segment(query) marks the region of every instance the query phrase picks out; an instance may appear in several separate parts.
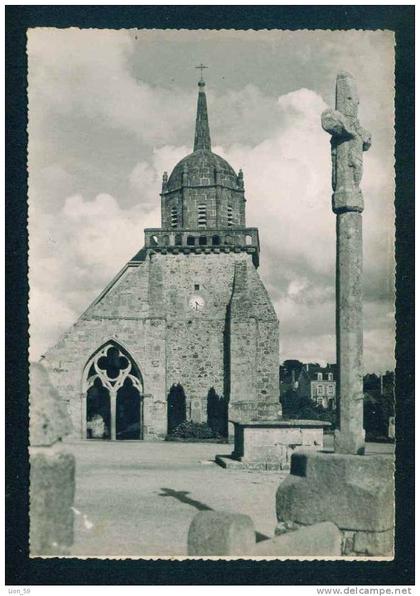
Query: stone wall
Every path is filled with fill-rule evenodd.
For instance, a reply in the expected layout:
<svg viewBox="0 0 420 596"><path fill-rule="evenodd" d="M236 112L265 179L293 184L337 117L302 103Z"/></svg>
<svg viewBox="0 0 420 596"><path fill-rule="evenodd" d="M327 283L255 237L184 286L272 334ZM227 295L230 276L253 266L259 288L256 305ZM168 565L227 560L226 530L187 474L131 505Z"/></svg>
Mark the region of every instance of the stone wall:
<svg viewBox="0 0 420 596"><path fill-rule="evenodd" d="M111 339L130 354L141 372L144 391L144 438L164 437L167 429L167 396L172 385L181 384L187 397L187 416L199 421L207 421L207 400L210 389L220 396L230 397L232 407L238 401L243 415L259 413L263 417L274 403L278 405L278 322L268 295L252 262L252 256L246 253L194 254L159 254L151 250L143 263L129 263L74 325L46 355L43 361L49 371L52 381L66 401L73 424L75 437L84 437L84 402L86 395L83 372L92 356ZM246 295L234 290L235 267L240 267L246 278ZM195 295L203 299L203 308L195 312L190 303ZM255 401L261 406L255 410Z"/></svg>
<svg viewBox="0 0 420 596"><path fill-rule="evenodd" d="M196 421L207 421L207 399L209 391L213 389L220 396L225 394L225 365L227 356L225 352L225 333L227 308L232 291L234 264L237 260L251 260L247 254L235 254L183 255L163 256L158 254L152 258L161 263L164 271L165 299L164 308L167 320L167 390L174 384L181 384L184 389L187 400L187 412L192 410ZM197 312L192 309L190 303L191 298L196 295L202 297L204 304L203 309Z"/></svg>

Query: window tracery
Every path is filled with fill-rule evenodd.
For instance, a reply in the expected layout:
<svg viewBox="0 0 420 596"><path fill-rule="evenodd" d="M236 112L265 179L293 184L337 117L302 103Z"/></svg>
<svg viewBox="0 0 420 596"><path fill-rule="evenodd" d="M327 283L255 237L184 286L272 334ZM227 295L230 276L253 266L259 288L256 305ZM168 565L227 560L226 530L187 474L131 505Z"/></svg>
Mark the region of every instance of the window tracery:
<svg viewBox="0 0 420 596"><path fill-rule="evenodd" d="M87 390L95 383L96 379L100 380L103 386L112 392L117 392L123 385L126 379L130 379L134 387L138 389L141 394L142 386L138 371L128 355L122 351L120 347L110 342L96 353L91 362L87 378Z"/></svg>

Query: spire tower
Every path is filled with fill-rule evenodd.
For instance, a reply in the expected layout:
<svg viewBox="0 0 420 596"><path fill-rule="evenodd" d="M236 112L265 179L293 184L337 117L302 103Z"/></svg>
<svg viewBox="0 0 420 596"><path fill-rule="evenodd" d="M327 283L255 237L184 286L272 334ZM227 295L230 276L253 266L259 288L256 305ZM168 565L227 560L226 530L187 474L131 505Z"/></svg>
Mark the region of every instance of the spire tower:
<svg viewBox="0 0 420 596"><path fill-rule="evenodd" d="M197 111L195 132L194 145L194 152L199 151L197 150L211 151L211 143L208 118L206 97L205 90L205 82L201 76L200 80L198 84L199 89L197 105ZM203 66L196 68L204 68Z"/></svg>

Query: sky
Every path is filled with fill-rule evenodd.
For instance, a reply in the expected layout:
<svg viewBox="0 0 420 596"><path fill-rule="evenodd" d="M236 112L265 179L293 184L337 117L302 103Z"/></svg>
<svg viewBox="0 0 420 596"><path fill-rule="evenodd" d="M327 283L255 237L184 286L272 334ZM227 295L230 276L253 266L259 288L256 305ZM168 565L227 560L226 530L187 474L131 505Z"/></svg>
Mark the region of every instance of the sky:
<svg viewBox="0 0 420 596"><path fill-rule="evenodd" d="M394 40L391 31L258 31L115 30L34 28L28 31L28 61L29 141L28 148L29 200L30 358L36 360L61 337L122 267L143 245L143 228L160 226L160 191L163 170L170 173L178 161L192 151L199 71L193 67L206 63L205 77L213 151L226 159L236 171L243 168L247 203L247 226L259 227L261 252L259 272L273 300L280 324L280 361L290 358L319 363L335 362L335 217L331 210L331 169L329 137L320 126L321 111L333 105L336 73L344 69L355 75L360 95L359 120L372 133L373 145L364 155L364 175L361 185L364 195L364 370L379 372L394 368L394 108Z"/></svg>

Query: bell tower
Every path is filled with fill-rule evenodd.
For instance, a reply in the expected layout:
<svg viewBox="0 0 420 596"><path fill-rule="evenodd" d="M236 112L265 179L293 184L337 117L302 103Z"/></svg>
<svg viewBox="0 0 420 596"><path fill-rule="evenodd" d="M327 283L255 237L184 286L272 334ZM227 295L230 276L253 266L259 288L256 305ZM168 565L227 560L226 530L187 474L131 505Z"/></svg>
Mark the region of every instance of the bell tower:
<svg viewBox="0 0 420 596"><path fill-rule="evenodd" d="M197 249L201 251L205 248L210 252L230 251L251 253L255 267L259 265L259 241L257 228L246 228L246 203L243 174L241 169L237 174L226 160L212 152L210 131L205 88L206 84L201 75L198 85L198 96L193 151L177 164L170 175L164 172L162 180L161 201L161 229L145 229L145 247L152 247L155 251L164 250L188 251ZM201 64L200 69L206 68Z"/></svg>

